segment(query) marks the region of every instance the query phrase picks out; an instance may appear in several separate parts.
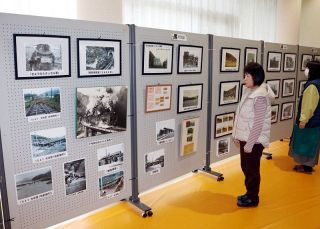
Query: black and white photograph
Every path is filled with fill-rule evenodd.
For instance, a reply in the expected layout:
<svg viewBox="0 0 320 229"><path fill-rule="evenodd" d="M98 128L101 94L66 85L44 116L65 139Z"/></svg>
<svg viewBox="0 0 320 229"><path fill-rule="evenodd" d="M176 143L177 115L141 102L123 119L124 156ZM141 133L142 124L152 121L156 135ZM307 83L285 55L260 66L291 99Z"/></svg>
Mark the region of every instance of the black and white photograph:
<svg viewBox="0 0 320 229"><path fill-rule="evenodd" d="M279 104L275 104L277 105L272 105L271 108L271 122L272 124L277 122L278 120Z"/></svg>
<svg viewBox="0 0 320 229"><path fill-rule="evenodd" d="M40 121L52 119L56 118L60 118L61 109L60 98L61 95L60 88L56 87L52 87L48 88L43 88L23 89L23 93L25 108L25 114L29 122Z"/></svg>
<svg viewBox="0 0 320 229"><path fill-rule="evenodd" d="M310 61L312 61L313 57L312 55L306 54L302 54L301 61L301 71L304 71L306 68L307 63Z"/></svg>
<svg viewBox="0 0 320 229"><path fill-rule="evenodd" d="M216 115L215 120L215 138L216 138L232 134L232 133L234 126L235 112L229 112L231 113L227 113Z"/></svg>
<svg viewBox="0 0 320 229"><path fill-rule="evenodd" d="M246 47L245 50L245 67L248 63L255 62L256 64L257 60L258 48L250 47Z"/></svg>
<svg viewBox="0 0 320 229"><path fill-rule="evenodd" d="M32 79L49 78L66 77L70 77L70 36L41 35L22 34L14 34L14 43L15 65L15 71L16 79Z"/></svg>
<svg viewBox="0 0 320 229"><path fill-rule="evenodd" d="M220 89L219 98L219 106L233 104L238 103L239 99L239 93L240 81L227 81L223 82L220 82L220 86L219 91Z"/></svg>
<svg viewBox="0 0 320 229"><path fill-rule="evenodd" d="M282 106L281 113L281 117L280 119L281 121L291 119L293 118L294 106L294 102L289 102L287 103L283 103Z"/></svg>
<svg viewBox="0 0 320 229"><path fill-rule="evenodd" d="M44 162L50 160L59 158L67 155L66 127L59 127L57 128L48 129L36 131L30 133L31 137L32 159L34 163Z"/></svg>
<svg viewBox="0 0 320 229"><path fill-rule="evenodd" d="M219 139L217 142L216 156L219 157L226 155L230 153L230 138L222 138L224 139Z"/></svg>
<svg viewBox="0 0 320 229"><path fill-rule="evenodd" d="M192 84L188 85L179 85L178 88L178 108L177 113L181 113L194 111L203 109L202 108L202 102L203 88L203 84Z"/></svg>
<svg viewBox="0 0 320 229"><path fill-rule="evenodd" d="M99 39L84 39L81 38L77 39L78 51L78 77L87 77L110 76L116 76L121 75L121 40Z"/></svg>
<svg viewBox="0 0 320 229"><path fill-rule="evenodd" d="M114 145L97 149L98 165L98 171L114 172L122 169L122 166L124 162L124 144L122 143L120 144Z"/></svg>
<svg viewBox="0 0 320 229"><path fill-rule="evenodd" d="M305 85L307 81L300 81L299 84L299 91L298 96L301 97L303 93L305 86Z"/></svg>
<svg viewBox="0 0 320 229"><path fill-rule="evenodd" d="M175 129L175 119L169 119L171 120L167 120L156 122L156 141L158 145L159 145L172 142L174 141Z"/></svg>
<svg viewBox="0 0 320 229"><path fill-rule="evenodd" d="M243 84L245 83L241 84L241 98L239 99L243 99L242 98L246 92L247 88L245 84Z"/></svg>
<svg viewBox="0 0 320 229"><path fill-rule="evenodd" d="M295 79L293 78L289 79L283 79L282 93L282 97L287 97L292 96L294 95L295 85Z"/></svg>
<svg viewBox="0 0 320 229"><path fill-rule="evenodd" d="M222 47L221 50L220 70L220 72L239 72L240 60L240 49L236 48L228 48Z"/></svg>
<svg viewBox="0 0 320 229"><path fill-rule="evenodd" d="M54 194L53 193L52 174L51 167L42 168L25 172L15 175L15 181L17 197L17 202L19 205L23 204L49 196Z"/></svg>
<svg viewBox="0 0 320 229"><path fill-rule="evenodd" d="M77 138L84 138L88 137L121 132L126 131L127 125L127 86L109 86L106 87L77 88L76 113L77 111L76 124L76 134Z"/></svg>
<svg viewBox="0 0 320 229"><path fill-rule="evenodd" d="M281 70L281 65L282 53L278 52L268 52L267 65L267 72L280 72Z"/></svg>
<svg viewBox="0 0 320 229"><path fill-rule="evenodd" d="M296 54L292 53L284 53L284 54L283 71L286 72L294 72L296 68Z"/></svg>
<svg viewBox="0 0 320 229"><path fill-rule="evenodd" d="M161 168L164 168L165 163L164 158L165 160L165 154L164 149L161 149L156 151L148 153L144 155L145 159L145 172L150 175L152 175L157 174L161 172Z"/></svg>
<svg viewBox="0 0 320 229"><path fill-rule="evenodd" d="M66 195L77 194L82 192L86 190L86 182L85 163L85 159L78 159L80 160L76 160L64 163L64 175L65 181Z"/></svg>
<svg viewBox="0 0 320 229"><path fill-rule="evenodd" d="M159 84L157 85L147 85L146 88L146 92L145 111L146 113L170 110L171 108L171 103L172 85L170 84Z"/></svg>
<svg viewBox="0 0 320 229"><path fill-rule="evenodd" d="M163 74L172 74L173 50L173 44L143 42L143 58L142 75Z"/></svg>
<svg viewBox="0 0 320 229"><path fill-rule="evenodd" d="M178 50L178 74L197 73L201 73L202 71L202 67L203 47L201 46L181 45L179 45Z"/></svg>
<svg viewBox="0 0 320 229"><path fill-rule="evenodd" d="M111 173L102 175L104 176L99 177L99 197L102 198L106 197L108 199L118 196L123 189L124 187L124 172L122 171Z"/></svg>
<svg viewBox="0 0 320 229"><path fill-rule="evenodd" d="M195 117L193 118L187 118L183 120L182 119L181 128L180 148L180 156L186 156L193 153L197 152L198 146L198 139L200 123L200 119L199 117Z"/></svg>
<svg viewBox="0 0 320 229"><path fill-rule="evenodd" d="M314 56L313 60L316 61L320 62L320 55L314 55Z"/></svg>
<svg viewBox="0 0 320 229"><path fill-rule="evenodd" d="M275 94L275 98L279 98L280 86L280 79L275 79L277 80L267 80L266 82L270 87L274 93Z"/></svg>

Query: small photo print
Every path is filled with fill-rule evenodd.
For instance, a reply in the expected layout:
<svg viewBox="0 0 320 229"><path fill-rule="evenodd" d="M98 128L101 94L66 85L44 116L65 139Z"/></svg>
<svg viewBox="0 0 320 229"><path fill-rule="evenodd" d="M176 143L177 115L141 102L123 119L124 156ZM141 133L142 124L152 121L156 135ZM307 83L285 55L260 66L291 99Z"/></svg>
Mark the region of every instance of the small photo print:
<svg viewBox="0 0 320 229"><path fill-rule="evenodd" d="M292 96L294 95L295 85L295 79L293 78L291 79L285 79L283 80L282 97L287 97Z"/></svg>
<svg viewBox="0 0 320 229"><path fill-rule="evenodd" d="M314 57L314 61L316 61L320 62L320 55L315 55Z"/></svg>
<svg viewBox="0 0 320 229"><path fill-rule="evenodd" d="M281 118L280 120L282 121L290 119L294 118L293 117L294 107L294 103L292 102L288 102L290 103L283 103L282 106Z"/></svg>
<svg viewBox="0 0 320 229"><path fill-rule="evenodd" d="M221 139L217 141L217 157L222 157L220 156L226 155L230 153L230 138L223 138L225 139Z"/></svg>
<svg viewBox="0 0 320 229"><path fill-rule="evenodd" d="M216 138L228 135L232 133L234 126L235 113L233 112L229 112L231 113L219 114L221 115L216 115L215 124L215 138Z"/></svg>
<svg viewBox="0 0 320 229"><path fill-rule="evenodd" d="M150 175L154 175L159 173L161 172L161 168L164 168L165 162L165 154L164 149L161 149L159 150L145 154L145 172Z"/></svg>
<svg viewBox="0 0 320 229"><path fill-rule="evenodd" d="M66 195L76 194L82 192L87 189L86 188L86 184L85 163L85 159L79 159L81 160L77 160L64 163L64 171L65 181Z"/></svg>
<svg viewBox="0 0 320 229"><path fill-rule="evenodd" d="M192 112L190 111L201 110L202 108L202 102L203 88L203 84L196 84L192 85L179 85L178 88L178 109L177 113Z"/></svg>
<svg viewBox="0 0 320 229"><path fill-rule="evenodd" d="M301 97L303 94L303 90L304 92L305 85L307 81L300 81L299 86L299 92L298 96Z"/></svg>
<svg viewBox="0 0 320 229"><path fill-rule="evenodd" d="M267 80L266 82L270 87L274 93L275 94L275 98L279 98L280 83L280 79L276 80Z"/></svg>
<svg viewBox="0 0 320 229"><path fill-rule="evenodd" d="M272 105L271 108L271 122L272 124L277 122L278 120L278 116L279 106L278 104L276 105Z"/></svg>
<svg viewBox="0 0 320 229"><path fill-rule="evenodd" d="M221 48L221 56L220 71L223 72L239 72L240 56L240 49L234 48L223 48L225 47Z"/></svg>
<svg viewBox="0 0 320 229"><path fill-rule="evenodd" d="M196 152L197 150L198 143L199 125L199 117L194 117L196 118L189 118L182 121L181 132L180 154L180 156L185 156Z"/></svg>
<svg viewBox="0 0 320 229"><path fill-rule="evenodd" d="M171 120L166 120L158 122L156 122L156 141L158 145L169 143L174 141L175 127L175 119L169 119Z"/></svg>
<svg viewBox="0 0 320 229"><path fill-rule="evenodd" d="M302 54L301 63L301 71L304 71L306 68L307 63L310 61L312 61L313 57L312 55L306 54Z"/></svg>
<svg viewBox="0 0 320 229"><path fill-rule="evenodd" d="M270 72L280 72L281 70L281 63L282 53L278 52L268 52L267 67L267 71Z"/></svg>
<svg viewBox="0 0 320 229"><path fill-rule="evenodd" d="M226 105L231 104L238 103L239 99L239 91L240 81L229 81L225 82L220 82L220 94L219 105Z"/></svg>
<svg viewBox="0 0 320 229"><path fill-rule="evenodd" d="M187 73L201 73L202 69L202 63L203 47L197 46L196 46L179 45L178 52L179 61L178 62L178 74Z"/></svg>
<svg viewBox="0 0 320 229"><path fill-rule="evenodd" d="M48 129L36 131L30 133L31 136L32 156L33 163L45 162L46 161L59 158L65 156L67 156L66 139L66 128L64 127L60 127L58 128Z"/></svg>
<svg viewBox="0 0 320 229"><path fill-rule="evenodd" d="M108 199L118 196L123 189L124 187L124 173L123 171L119 171L117 172L104 175L99 178L99 194L100 198L104 198L105 197Z"/></svg>
<svg viewBox="0 0 320 229"><path fill-rule="evenodd" d="M284 56L284 62L283 71L286 72L293 72L295 71L296 61L296 54L290 53L285 53Z"/></svg>
<svg viewBox="0 0 320 229"><path fill-rule="evenodd" d="M250 63L252 62L256 63L257 61L257 56L258 50L257 48L247 47L245 49L245 66Z"/></svg>
<svg viewBox="0 0 320 229"><path fill-rule="evenodd" d="M112 172L114 172L121 169L124 161L124 144L122 143L120 144L114 145L98 149L97 151L98 163L98 170L101 171L106 171L107 173Z"/></svg>
<svg viewBox="0 0 320 229"><path fill-rule="evenodd" d="M24 102L25 106L25 113L27 118L29 122L46 120L50 119L59 118L60 116L61 110L60 97L61 93L60 92L60 88L56 87L51 87L49 88L41 88L27 89L23 89Z"/></svg>
<svg viewBox="0 0 320 229"><path fill-rule="evenodd" d="M17 201L19 205L24 204L28 202L40 199L54 194L53 193L52 176L51 167L47 167L29 171L15 175L15 180L17 196Z"/></svg>

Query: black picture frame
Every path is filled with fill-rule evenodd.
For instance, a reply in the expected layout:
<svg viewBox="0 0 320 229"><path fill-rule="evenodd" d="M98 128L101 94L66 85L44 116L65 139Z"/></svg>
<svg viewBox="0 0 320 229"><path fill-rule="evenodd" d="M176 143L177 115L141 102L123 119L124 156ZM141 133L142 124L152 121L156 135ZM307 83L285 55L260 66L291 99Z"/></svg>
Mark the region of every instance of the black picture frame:
<svg viewBox="0 0 320 229"><path fill-rule="evenodd" d="M202 72L203 54L203 46L187 45L179 45L178 48L178 61L177 70L177 74L201 74ZM200 52L200 59L198 56L198 62L199 68L198 66L193 68L194 69L187 69L184 71L181 70L185 69L183 65L184 61L184 55L181 55L181 50L184 48L191 48L190 52L193 49L194 52ZM180 69L181 67L182 64L182 69ZM190 58L192 58L191 56L190 54ZM183 61L182 62L182 63L179 62Z"/></svg>
<svg viewBox="0 0 320 229"><path fill-rule="evenodd" d="M269 51L267 55L267 67L266 71L269 72L281 72L282 53L281 52L277 52ZM271 67L271 60L272 62L271 58L275 58L275 56L280 56L279 64L278 65L280 66L275 67ZM275 61L274 59L273 61Z"/></svg>
<svg viewBox="0 0 320 229"><path fill-rule="evenodd" d="M280 88L281 90L280 86L281 80L279 79L275 79L273 80L266 80L267 85L268 84L273 91L274 92L273 88L271 87L273 86L270 86L270 83L277 82L278 88L278 93L275 93L275 98L279 98L280 96Z"/></svg>
<svg viewBox="0 0 320 229"><path fill-rule="evenodd" d="M301 97L302 96L305 84L307 81L308 80L303 80L299 82L299 86L298 97Z"/></svg>
<svg viewBox="0 0 320 229"><path fill-rule="evenodd" d="M279 104L273 104L275 105L271 105L271 124L274 124L278 122L279 110ZM277 111L275 116L275 120L273 120L272 116L273 118L272 109L273 107L277 107Z"/></svg>
<svg viewBox="0 0 320 229"><path fill-rule="evenodd" d="M200 110L202 109L203 93L203 85L202 83L200 84L192 84L182 85L178 85L178 97L177 108L177 112L178 114L195 111ZM189 87L190 91L193 87L195 91L196 90L200 90L200 94L198 93L197 95L201 97L199 98L197 98L197 104L192 106L190 106L184 109L183 108L184 103L187 103L183 93L183 89L184 90L188 89ZM192 99L187 99L190 100ZM192 96L194 96L193 94ZM190 101L189 102L190 104Z"/></svg>
<svg viewBox="0 0 320 229"><path fill-rule="evenodd" d="M51 35L37 34L13 34L14 50L15 76L15 80L41 79L56 78L71 77L71 49L70 36ZM56 45L60 40L60 53L51 51L52 44ZM59 46L55 46L54 50L58 49ZM57 58L57 54L62 55ZM61 59L61 63L56 61ZM31 58L28 61L28 56Z"/></svg>
<svg viewBox="0 0 320 229"><path fill-rule="evenodd" d="M244 92L247 87L246 88L245 83L242 83L241 86L241 90L240 95L241 95L239 99L240 100L241 100L244 94Z"/></svg>
<svg viewBox="0 0 320 229"><path fill-rule="evenodd" d="M293 119L294 111L294 102L285 102L287 103L282 103L281 108L281 112L280 121L284 121L288 120ZM289 104L292 105L291 115L287 117L284 117L284 106Z"/></svg>
<svg viewBox="0 0 320 229"><path fill-rule="evenodd" d="M247 64L248 58L248 56L247 55L249 50L255 51L255 57L253 62L257 62L258 52L258 48L254 47L245 47L245 56L244 65L245 67L248 63Z"/></svg>
<svg viewBox="0 0 320 229"><path fill-rule="evenodd" d="M121 75L122 68L121 63L122 53L121 40L109 39L105 39L83 38L77 38L77 64L78 76L79 78L96 77L119 76ZM87 53L82 51L82 46L89 46L93 48L102 48L100 52L105 50L107 48L111 48L106 45L109 44L110 47L113 43L113 52L107 54L111 60L103 65L114 65L115 70L95 69L81 69L86 65L87 57ZM106 57L102 57L104 58L99 59L106 59ZM95 63L98 58L95 58ZM105 43L103 45L100 43ZM98 52L93 52L96 53Z"/></svg>
<svg viewBox="0 0 320 229"><path fill-rule="evenodd" d="M222 137L227 136L232 134L232 131L234 127L235 112L228 112L224 113L215 115L215 120L214 137L216 139ZM227 121L223 120L226 117L222 117L222 123L223 122L228 122L233 121L232 127L232 130L229 130L229 125L226 130L226 131L221 130L221 132L226 132L226 134L222 134L219 136L217 136L217 124L219 124L217 120L219 116L233 116L233 120L229 120L231 119L229 117Z"/></svg>
<svg viewBox="0 0 320 229"><path fill-rule="evenodd" d="M313 55L309 54L302 54L301 56L300 71L304 71L306 67L307 62L312 61L313 59ZM309 60L309 61L306 60L310 59Z"/></svg>
<svg viewBox="0 0 320 229"><path fill-rule="evenodd" d="M283 72L295 72L296 70L296 53L284 53L283 69ZM293 61L292 65L293 63L293 67L288 67L287 57L290 57L288 56L294 57Z"/></svg>
<svg viewBox="0 0 320 229"><path fill-rule="evenodd" d="M236 81L221 81L219 85L219 106L229 105L238 103L239 101L240 82L240 80ZM221 103L221 99L222 87L225 83L225 85L227 84L231 84L234 83L237 88L235 89L237 90L235 94L236 98L236 99L233 100L235 101L225 103ZM230 90L233 88L229 89Z"/></svg>
<svg viewBox="0 0 320 229"><path fill-rule="evenodd" d="M221 46L220 57L220 72L239 72L240 68L240 58L241 50L240 48L222 47ZM227 53L228 49L231 52L231 51L236 52L237 57L235 57L237 61L236 66L232 67L228 66L223 66L223 63L226 63ZM224 52L226 52L226 54L224 57ZM233 58L234 56L232 55L233 54L231 54Z"/></svg>
<svg viewBox="0 0 320 229"><path fill-rule="evenodd" d="M156 42L143 42L142 55L142 75L168 75L172 74L173 68L173 58L174 46L173 44ZM148 56L150 55L146 54L146 46L148 45L152 45L160 47L161 46L167 46L167 48L171 49L171 54L166 57L170 57L171 59L172 60L168 61L167 62L168 65L169 61L171 66L162 71L157 71L153 70L152 72L152 68L146 66L145 60L146 55ZM149 60L150 62L150 58L149 56ZM160 68L156 68L161 70ZM149 63L148 66L150 63L149 61ZM162 64L163 66L163 63Z"/></svg>
<svg viewBox="0 0 320 229"><path fill-rule="evenodd" d="M282 82L282 98L294 96L295 90L295 78L289 78L287 79L283 79ZM285 85L286 81L287 83L288 81L292 81L293 82L292 91L293 92L287 93L285 95L286 90Z"/></svg>

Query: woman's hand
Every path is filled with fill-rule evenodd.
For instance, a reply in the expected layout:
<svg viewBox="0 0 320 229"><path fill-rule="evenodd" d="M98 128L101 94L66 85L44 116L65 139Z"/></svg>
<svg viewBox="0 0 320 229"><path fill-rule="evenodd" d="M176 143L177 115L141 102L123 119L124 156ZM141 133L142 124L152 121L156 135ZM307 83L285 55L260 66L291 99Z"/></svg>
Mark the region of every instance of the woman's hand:
<svg viewBox="0 0 320 229"><path fill-rule="evenodd" d="M299 122L299 127L300 129L304 129L306 124L302 122Z"/></svg>
<svg viewBox="0 0 320 229"><path fill-rule="evenodd" d="M233 139L234 144L238 147L240 146L240 141L236 139Z"/></svg>

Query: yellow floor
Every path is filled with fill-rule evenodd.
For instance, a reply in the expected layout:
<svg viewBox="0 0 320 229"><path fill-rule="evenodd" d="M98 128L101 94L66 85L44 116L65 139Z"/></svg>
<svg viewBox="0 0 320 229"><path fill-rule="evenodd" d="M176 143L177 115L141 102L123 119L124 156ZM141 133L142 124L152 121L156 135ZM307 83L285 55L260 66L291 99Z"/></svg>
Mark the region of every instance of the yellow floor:
<svg viewBox="0 0 320 229"><path fill-rule="evenodd" d="M147 218L142 218L129 203L124 202L84 218L59 227L64 229L99 228L137 228L141 229L148 228L260 228L301 228L305 229L314 228L320 228L320 170L317 165L315 173L311 175L293 172L292 168L295 164L292 159L287 156L288 142L278 142L272 144L269 150L273 155L273 160L261 159L261 173L262 179L260 197L260 205L256 208L245 209L236 207L236 196L245 192L239 158L213 168L224 174L225 180L220 182L202 173L195 174L190 177L161 189L141 196L141 201L153 208L154 216Z"/></svg>

